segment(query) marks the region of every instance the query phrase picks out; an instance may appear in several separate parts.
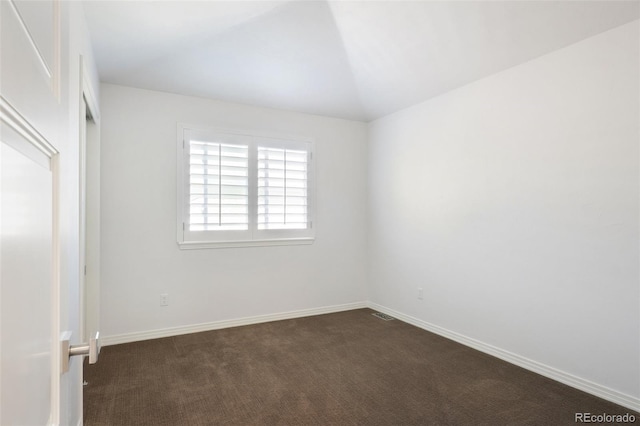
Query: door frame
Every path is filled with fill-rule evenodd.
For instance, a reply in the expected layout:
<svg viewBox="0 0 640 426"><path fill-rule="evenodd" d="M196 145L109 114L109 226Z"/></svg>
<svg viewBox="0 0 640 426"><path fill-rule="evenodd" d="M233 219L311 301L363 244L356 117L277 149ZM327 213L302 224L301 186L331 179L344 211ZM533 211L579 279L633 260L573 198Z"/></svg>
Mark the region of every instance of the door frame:
<svg viewBox="0 0 640 426"><path fill-rule="evenodd" d="M80 260L79 265L80 289L79 293L80 303L80 336L83 341L89 341L88 331L86 325L87 316L86 285L85 266L86 268L87 236L86 224L87 214L86 204L87 200L87 154L87 138L86 113L89 112L96 127L95 135L90 142L99 144L100 115L97 100L84 57L80 55L79 65L80 63L79 117L79 206L79 250ZM99 251L99 246L91 248ZM99 289L99 276L97 284ZM100 188L92 188L95 190Z"/></svg>
<svg viewBox="0 0 640 426"><path fill-rule="evenodd" d="M80 322L79 326L80 338L84 343L89 341L89 333L96 330L91 330L87 327L88 313L88 308L95 310L98 306L91 306L87 299L88 294L87 287L88 282L99 294L100 276L92 272L90 281L85 274L87 262L87 252L91 250L96 252L94 257L98 263L91 266L99 273L99 255L100 247L99 226L93 233L97 233L92 241L97 243L90 246L87 243L87 237L89 233L87 229L87 202L88 198L87 185L88 179L87 170L96 166L95 161L99 161L99 153L95 158L87 159L88 143L95 144L99 150L100 128L100 116L99 107L85 57L79 55L79 101L78 106L79 130L79 196L78 200L79 218L79 272L79 310ZM89 129L87 117L87 111L92 119L91 138L88 134ZM91 187L91 191L98 191L98 194L91 194L99 198L99 177L97 187ZM79 409L82 410L82 392L79 392ZM80 374L80 388L82 389L83 374ZM99 323L99 318L96 318L96 327ZM78 417L82 420L82 411Z"/></svg>

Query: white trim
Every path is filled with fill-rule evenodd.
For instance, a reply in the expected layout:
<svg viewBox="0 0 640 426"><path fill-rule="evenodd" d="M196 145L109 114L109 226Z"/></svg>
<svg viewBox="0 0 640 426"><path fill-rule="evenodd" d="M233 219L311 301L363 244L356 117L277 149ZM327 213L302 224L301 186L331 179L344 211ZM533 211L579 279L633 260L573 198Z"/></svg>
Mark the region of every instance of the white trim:
<svg viewBox="0 0 640 426"><path fill-rule="evenodd" d="M617 391L555 368L494 346L441 327L369 301L367 307L392 316L402 321L452 340L510 363L521 367L572 387L636 411L640 411L640 399Z"/></svg>
<svg viewBox="0 0 640 426"><path fill-rule="evenodd" d="M269 322L313 316L365 308L368 306L366 301L351 303L279 313L212 322L206 323L141 332L128 333L101 338L101 345L106 346L160 338L200 332Z"/></svg>
<svg viewBox="0 0 640 426"><path fill-rule="evenodd" d="M228 248L251 247L279 246L292 245L312 245L316 238L310 237L306 237L304 238L291 238L267 240L230 241L212 242L202 241L204 242L194 241L188 241L178 242L180 249L184 250L203 249Z"/></svg>
<svg viewBox="0 0 640 426"><path fill-rule="evenodd" d="M184 218L185 214L184 210L185 198L186 197L184 185L185 185L184 177L185 169L184 158L183 160L185 145L184 133L187 126L179 122L176 127L176 158L177 193L176 200L177 204L176 215L176 240L179 245L184 242L184 233L185 227Z"/></svg>
<svg viewBox="0 0 640 426"><path fill-rule="evenodd" d="M85 340L85 328L86 314L85 297L86 276L85 272L86 258L86 147L87 143L86 136L86 115L88 107L83 96L82 86L80 92L78 118L79 116L78 153L78 192L79 196L78 211L79 218L78 227L78 266L79 288L79 315L80 319L79 326L79 335L81 340ZM82 65L82 57L80 73L83 74Z"/></svg>
<svg viewBox="0 0 640 426"><path fill-rule="evenodd" d="M178 122L178 133L181 137L183 129L190 129L215 133L230 134L260 138L267 138L283 140L290 140L296 142L314 143L315 142L313 138L307 136L287 134L270 131L247 129L227 128L182 122Z"/></svg>
<svg viewBox="0 0 640 426"><path fill-rule="evenodd" d="M100 115L100 110L90 76L90 75L84 55L80 55L81 89L80 87L81 95L85 98L88 109L95 123L99 125Z"/></svg>
<svg viewBox="0 0 640 426"><path fill-rule="evenodd" d="M89 213L87 207L87 186L88 142L87 111L97 128L98 140L92 140L93 143L99 144L100 112L95 90L91 80L87 61L84 55L79 55L79 97L78 101L79 161L79 203L78 207L79 211L79 260L78 264L79 290L79 336L82 341L88 341L87 320L88 316L87 303L87 276L86 271L88 246L87 245L87 217ZM76 402L79 424L83 419L83 398L84 390L82 384L84 375L80 366L81 372L77 385L81 388ZM99 288L99 280L90 283Z"/></svg>
<svg viewBox="0 0 640 426"><path fill-rule="evenodd" d="M620 392L527 358L438 326L394 310L370 301L364 301L338 305L250 317L212 322L186 326L102 337L102 346L106 346L207 331L262 323L345 311L365 308L369 308L392 316L399 320L444 337L551 379L633 410L640 411L640 399Z"/></svg>
<svg viewBox="0 0 640 426"><path fill-rule="evenodd" d="M87 112L91 116L92 120L99 129L99 119L100 115L99 108L84 55L79 55L79 81L78 116L79 166L79 223L79 231L78 235L80 252L79 257L79 298L80 330L79 334L81 340L88 341L86 326L86 267L87 261L86 257L87 249L86 245L87 235L86 225L87 221L87 140Z"/></svg>
<svg viewBox="0 0 640 426"><path fill-rule="evenodd" d="M51 335L56 337L60 336L62 324L61 323L62 316L61 271L61 253L62 251L60 233L61 222L60 193L60 157L57 153L50 159L50 164L52 176L52 222L52 294L51 292L52 314ZM52 394L50 420L58 423L60 419L61 403L61 376L62 372L60 368L61 364L62 353L59 349L58 340L52 339L55 343L52 353L52 379L51 384Z"/></svg>
<svg viewBox="0 0 640 426"><path fill-rule="evenodd" d="M177 203L176 208L176 238L179 249L204 249L298 245L308 245L314 242L317 225L316 221L315 160L313 156L315 149L315 142L314 138L251 130L231 129L178 122L176 138ZM232 231L210 231L200 232L188 230L188 141L193 135L229 137L235 140L226 143L236 143L248 146L248 230ZM309 152L307 186L307 216L309 225L307 229L257 230L257 156L256 151L259 146L286 146L290 144L298 144Z"/></svg>
<svg viewBox="0 0 640 426"><path fill-rule="evenodd" d="M57 149L41 134L31 125L29 121L20 114L4 97L0 96L0 121L3 122L13 130L22 136L29 143L43 154L50 159L58 153Z"/></svg>

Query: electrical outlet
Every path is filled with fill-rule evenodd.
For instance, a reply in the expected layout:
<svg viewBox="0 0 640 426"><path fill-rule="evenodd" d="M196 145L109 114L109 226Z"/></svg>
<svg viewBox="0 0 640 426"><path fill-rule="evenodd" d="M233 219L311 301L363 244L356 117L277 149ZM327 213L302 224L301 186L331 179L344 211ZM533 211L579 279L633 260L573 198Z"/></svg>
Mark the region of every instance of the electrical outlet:
<svg viewBox="0 0 640 426"><path fill-rule="evenodd" d="M417 297L419 300L423 300L423 288L418 288L417 291Z"/></svg>
<svg viewBox="0 0 640 426"><path fill-rule="evenodd" d="M168 294L166 293L162 293L164 294L160 294L160 306L168 306Z"/></svg>

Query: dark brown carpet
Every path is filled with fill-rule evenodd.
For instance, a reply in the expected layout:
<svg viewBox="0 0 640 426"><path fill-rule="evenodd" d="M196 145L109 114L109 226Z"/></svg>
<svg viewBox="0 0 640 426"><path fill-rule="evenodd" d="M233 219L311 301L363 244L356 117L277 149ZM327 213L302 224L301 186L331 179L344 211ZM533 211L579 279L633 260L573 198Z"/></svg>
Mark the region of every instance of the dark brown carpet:
<svg viewBox="0 0 640 426"><path fill-rule="evenodd" d="M619 414L636 413L397 320L386 321L373 317L369 308L339 313L268 323L105 347L96 365L85 365L84 409L86 425L301 425L571 425L576 412Z"/></svg>

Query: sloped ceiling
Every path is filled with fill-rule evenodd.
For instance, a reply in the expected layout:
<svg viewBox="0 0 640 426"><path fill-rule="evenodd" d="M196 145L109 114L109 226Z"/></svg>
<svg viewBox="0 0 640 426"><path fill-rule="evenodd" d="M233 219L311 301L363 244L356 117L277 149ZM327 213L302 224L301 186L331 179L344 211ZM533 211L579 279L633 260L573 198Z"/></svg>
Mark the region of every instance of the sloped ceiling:
<svg viewBox="0 0 640 426"><path fill-rule="evenodd" d="M633 1L388 1L85 1L84 6L101 80L105 82L155 90L343 118L367 121L389 114L455 88L639 18L639 2Z"/></svg>

